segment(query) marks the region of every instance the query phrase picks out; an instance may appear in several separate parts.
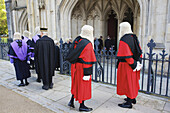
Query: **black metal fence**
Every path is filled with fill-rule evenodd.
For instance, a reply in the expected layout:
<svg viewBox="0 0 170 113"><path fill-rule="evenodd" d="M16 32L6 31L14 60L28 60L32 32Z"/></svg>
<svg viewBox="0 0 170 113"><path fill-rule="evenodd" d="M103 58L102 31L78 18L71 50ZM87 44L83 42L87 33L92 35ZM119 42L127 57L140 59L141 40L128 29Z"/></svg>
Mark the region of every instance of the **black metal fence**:
<svg viewBox="0 0 170 113"><path fill-rule="evenodd" d="M165 50L162 50L162 53L159 54L153 53L153 50L156 45L154 41L151 39L149 43L147 45L149 49L149 53L143 53L143 56L142 61L143 67L141 71L140 78L140 91L146 92L147 93L151 93L159 95L164 96L170 97L170 89L169 85L170 85L169 79L170 73L170 55L168 58L167 55L169 55L165 53ZM96 58L98 62L95 65L94 63L93 69L92 80L96 82L100 82L115 85L117 85L117 67L116 69L117 61L115 52L112 47L109 51L106 51L106 48L103 48L100 52L98 49L99 42L97 39L95 42L96 47L95 52ZM71 64L67 61L64 60L68 52L70 46L62 46L64 45L62 39L60 41L60 51L60 66L61 68L60 73L65 74L70 74L70 70Z"/></svg>
<svg viewBox="0 0 170 113"><path fill-rule="evenodd" d="M149 53L143 53L142 63L143 65L140 76L140 91L146 92L147 93L151 93L168 97L170 97L170 81L169 83L170 75L170 55L166 54L165 50L162 50L162 53L159 54L153 53L153 50L156 45L152 39L151 39L149 43L147 45L149 49ZM117 85L117 67L116 69L117 61L115 53L114 55L115 52L112 47L108 52L104 47L100 52L98 49L99 42L97 39L95 42L96 47L95 52L96 58L98 62L97 63L93 65L93 72L92 77L93 81L105 83L113 85ZM70 46L71 45L64 44L61 38L60 43L60 73L63 74L68 74L70 75L71 64L67 61L65 61L65 57L67 56ZM0 59L10 60L7 54L9 48L9 44L13 41L9 38L8 43L5 43L0 40Z"/></svg>
<svg viewBox="0 0 170 113"><path fill-rule="evenodd" d="M0 38L0 59L2 59L9 60L8 53L9 48L10 44L13 40L9 38L8 40L7 38L7 42L6 42Z"/></svg>

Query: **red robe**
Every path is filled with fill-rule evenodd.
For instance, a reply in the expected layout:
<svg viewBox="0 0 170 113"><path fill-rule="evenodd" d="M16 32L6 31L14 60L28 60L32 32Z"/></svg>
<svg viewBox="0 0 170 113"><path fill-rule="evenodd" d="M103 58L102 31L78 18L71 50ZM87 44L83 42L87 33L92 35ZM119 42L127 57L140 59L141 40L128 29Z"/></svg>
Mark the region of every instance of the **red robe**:
<svg viewBox="0 0 170 113"><path fill-rule="evenodd" d="M83 78L85 74L86 72L86 74L91 76L92 72L92 63L93 65L96 61L96 59L92 44L89 41L86 46L80 51L78 52L80 53L78 58L79 60L74 63L71 64L71 80L72 78L71 90L72 96L73 94L76 101L78 100L80 104L81 103L83 102L81 101L87 100L91 98L91 77L89 81L87 81L83 80ZM86 39L82 39L82 38L77 42L76 43L80 43L82 41L87 40ZM76 45L75 43L74 48L76 51L75 47L76 49ZM77 47L81 47L79 46L77 46Z"/></svg>
<svg viewBox="0 0 170 113"><path fill-rule="evenodd" d="M134 54L132 49L136 49L135 46L131 47L130 48L129 44L125 42L127 41L120 40L118 53L117 54L118 59L122 61L119 62L117 73L117 94L120 95L125 95L130 98L132 99L136 98L138 94L138 90L140 89L139 84L140 75L140 71L133 71L134 68L136 68L136 60L134 60ZM128 38L133 38L133 34L131 37L125 37ZM139 43L136 45L138 45L140 49L140 47ZM142 56L140 52L140 57L142 57ZM132 43L134 42L129 42Z"/></svg>

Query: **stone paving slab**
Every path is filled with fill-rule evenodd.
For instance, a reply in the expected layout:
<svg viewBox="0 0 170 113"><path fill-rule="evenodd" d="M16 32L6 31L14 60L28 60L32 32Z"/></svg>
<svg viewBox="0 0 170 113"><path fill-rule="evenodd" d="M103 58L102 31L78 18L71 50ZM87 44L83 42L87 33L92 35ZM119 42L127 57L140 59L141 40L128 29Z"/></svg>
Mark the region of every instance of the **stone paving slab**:
<svg viewBox="0 0 170 113"><path fill-rule="evenodd" d="M55 76L53 77L54 87L53 89L47 90L47 91L42 89L42 83L37 83L36 81L37 75L36 75L34 70L31 70L31 77L27 80L31 83L28 86L24 87L18 87L19 81L16 80L15 76L15 72L12 64L8 63L10 61L0 60L0 84L13 91L24 96L33 101L57 113L74 113L78 112L79 104L78 102L75 102L75 109L73 109L67 106L68 103L71 97L71 92L70 94L71 86L71 77L67 75L61 75L57 73L59 72L55 72ZM116 94L116 87L112 85L107 85L105 84L92 82L92 99L86 101L85 104L93 108L92 112L97 113L170 113L170 99L168 98L164 98L158 97L141 93L140 92L137 98L137 104L134 105L132 109L127 109L118 107L117 104L124 102L124 100L125 96L120 96Z"/></svg>
<svg viewBox="0 0 170 113"><path fill-rule="evenodd" d="M97 109L93 111L95 112L93 113L100 113L98 112L103 113L125 113L129 110L127 109L121 108L116 105L118 104L114 102L118 102L121 103L121 99L113 98L113 97L108 100Z"/></svg>
<svg viewBox="0 0 170 113"><path fill-rule="evenodd" d="M34 102L27 98L12 91L11 90L4 87L0 85L0 101L1 99L0 104L0 113L54 113L54 112ZM4 93L1 93L2 92Z"/></svg>
<svg viewBox="0 0 170 113"><path fill-rule="evenodd" d="M170 113L170 102L166 102L165 107L164 105L164 110L167 111L169 111Z"/></svg>

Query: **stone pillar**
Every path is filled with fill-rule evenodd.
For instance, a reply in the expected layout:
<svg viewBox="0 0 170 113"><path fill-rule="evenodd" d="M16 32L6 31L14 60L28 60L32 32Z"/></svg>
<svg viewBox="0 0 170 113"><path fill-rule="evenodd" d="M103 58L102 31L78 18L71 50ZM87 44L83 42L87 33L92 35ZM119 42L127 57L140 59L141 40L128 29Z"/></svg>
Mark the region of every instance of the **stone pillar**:
<svg viewBox="0 0 170 113"><path fill-rule="evenodd" d="M46 0L47 6L47 19L48 23L47 21L48 25L48 34L52 39L57 40L56 33L56 23L55 19L56 21L55 12L55 0Z"/></svg>
<svg viewBox="0 0 170 113"><path fill-rule="evenodd" d="M104 31L105 33L104 29L105 31L104 21L103 17L100 22L101 22L100 31L101 36L103 36L103 42L105 40L105 36Z"/></svg>
<svg viewBox="0 0 170 113"><path fill-rule="evenodd" d="M168 53L170 53L170 1L168 1L167 12L167 19L166 32L166 39L165 37L166 43L165 41L166 51Z"/></svg>
<svg viewBox="0 0 170 113"><path fill-rule="evenodd" d="M13 38L13 21L12 23L13 17L11 9L12 5L11 7L12 3L12 0L5 0L6 9L7 13L6 11L7 17L8 33L9 37L9 38Z"/></svg>
<svg viewBox="0 0 170 113"><path fill-rule="evenodd" d="M36 21L35 23L35 9L34 4L35 6L34 1L35 0L31 0L31 8L32 20L32 24L31 28L33 28L28 30L32 33L34 33L35 25Z"/></svg>
<svg viewBox="0 0 170 113"><path fill-rule="evenodd" d="M137 23L137 16L135 15L133 19L133 33L136 34L137 34L137 26L138 28Z"/></svg>
<svg viewBox="0 0 170 113"><path fill-rule="evenodd" d="M31 5L31 0L27 0L27 6L28 18L28 22L29 30L32 34L33 33L32 26L32 18Z"/></svg>

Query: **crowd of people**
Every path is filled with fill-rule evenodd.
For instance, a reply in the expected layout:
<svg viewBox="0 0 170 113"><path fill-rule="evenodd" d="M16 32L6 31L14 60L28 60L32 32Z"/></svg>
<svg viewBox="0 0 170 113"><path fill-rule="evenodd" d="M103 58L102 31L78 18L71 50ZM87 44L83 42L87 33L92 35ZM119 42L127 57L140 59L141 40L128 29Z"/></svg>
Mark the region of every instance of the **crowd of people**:
<svg viewBox="0 0 170 113"><path fill-rule="evenodd" d="M34 36L28 31L24 31L22 36L19 32L14 33L14 41L10 45L8 54L10 58L10 62L14 64L16 75L16 79L22 82L17 86L25 86L29 85L27 78L31 77L30 69L35 68L37 75L37 82L42 82L43 84L42 89L47 90L52 89L54 84L52 78L54 75L55 70L59 70L60 64L60 49L58 46L58 42L49 37L47 33L48 28L44 28L37 27L35 30ZM68 104L69 107L75 108L74 103L74 99L80 103L79 111L84 111L88 112L93 110L92 108L85 106L84 102L89 99L91 99L92 92L91 85L91 77L93 70L92 66L97 62L96 57L94 52L95 46L94 47L95 40L93 36L93 27L89 25L84 25L81 30L81 32L79 36L75 38L73 42L69 37L63 45L63 48L68 48L69 52L65 60L69 61L71 64L71 98ZM124 22L120 24L120 32L121 38L119 44L119 48L117 54L118 63L117 64L118 69L117 70L117 95L126 95L125 102L121 104L117 105L124 108L132 108L132 103L136 105L136 98L138 94L139 86L140 70L142 67L141 63L142 51L138 40L136 35L132 32L130 24L128 22ZM111 40L109 35L105 41L105 47L108 52L114 45ZM100 35L98 48L100 52L103 47L103 37Z"/></svg>

